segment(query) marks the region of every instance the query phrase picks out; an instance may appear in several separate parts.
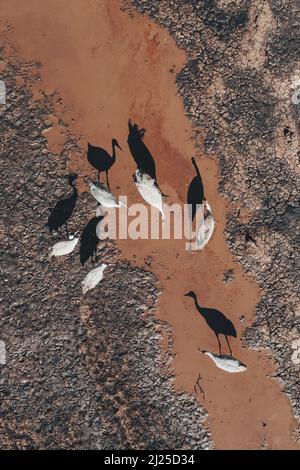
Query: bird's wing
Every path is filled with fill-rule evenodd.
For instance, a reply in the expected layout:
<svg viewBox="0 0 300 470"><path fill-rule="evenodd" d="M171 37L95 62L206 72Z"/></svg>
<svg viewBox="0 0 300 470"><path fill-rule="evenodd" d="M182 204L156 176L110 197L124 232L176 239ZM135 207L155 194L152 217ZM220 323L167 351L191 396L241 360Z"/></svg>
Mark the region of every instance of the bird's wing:
<svg viewBox="0 0 300 470"><path fill-rule="evenodd" d="M197 237L197 241L199 249L203 249L209 241L213 233L214 229L214 220L212 216L211 215L206 218L202 219L199 227Z"/></svg>
<svg viewBox="0 0 300 470"><path fill-rule="evenodd" d="M104 269L103 266L101 266L91 269L82 282L82 287L83 293L86 293L87 291L92 289L98 285L99 283L103 278L103 273Z"/></svg>
<svg viewBox="0 0 300 470"><path fill-rule="evenodd" d="M118 203L118 202L114 196L108 191L106 189L95 186L91 188L91 191L96 200L102 205L106 207L114 207L119 204Z"/></svg>
<svg viewBox="0 0 300 470"><path fill-rule="evenodd" d="M243 364L238 360L229 356L217 356L213 355L212 359L218 367L228 372L232 373L237 372L242 372L240 371L246 370L246 366Z"/></svg>
<svg viewBox="0 0 300 470"><path fill-rule="evenodd" d="M61 241L54 244L51 250L50 256L62 256L70 253L73 251L77 244L79 239L75 237L73 240Z"/></svg>
<svg viewBox="0 0 300 470"><path fill-rule="evenodd" d="M159 186L157 186L153 184L153 180L150 180L145 182L139 183L136 184L138 190L141 195L146 202L160 209L162 209L162 195L158 187Z"/></svg>

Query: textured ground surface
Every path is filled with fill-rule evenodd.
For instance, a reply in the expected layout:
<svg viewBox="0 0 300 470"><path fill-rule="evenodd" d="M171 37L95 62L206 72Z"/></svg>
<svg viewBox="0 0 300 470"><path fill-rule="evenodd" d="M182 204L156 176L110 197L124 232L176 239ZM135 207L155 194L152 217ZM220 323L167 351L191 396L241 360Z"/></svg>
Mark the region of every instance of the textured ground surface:
<svg viewBox="0 0 300 470"><path fill-rule="evenodd" d="M291 446L292 412L278 383L269 377L272 355L278 363L277 375L299 415L299 323L297 315L296 236L299 108L291 102L298 77L299 31L294 3L277 1L148 1L77 0L77 9L69 7L73 0L60 3L60 21L48 21L49 16L57 19L57 0L46 5L34 0L21 3L3 0L0 22L7 42L18 46L19 55L12 61L11 51L3 49L0 71L8 86L8 105L1 112L1 242L2 307L0 337L7 345L7 366L1 366L1 441L3 447L34 448L207 448L213 445L208 426L218 448L279 448L283 445ZM187 255L181 244L138 244L129 240L117 245L132 263L122 261L114 244L99 246L100 260L112 262L100 287L83 298L79 285L90 266L79 267L79 246L69 258L49 262L48 249L57 239L45 227L50 207L70 190L64 178L71 165L83 178L89 173L84 154L87 140L107 147L116 135L125 150L112 170L113 191L123 190L132 202L137 200L132 181L132 158L126 153L127 123L129 115L147 128L145 140L157 158L159 177L171 201L185 202L187 186L192 176L190 158L195 152L190 129L174 84L175 77L188 116L193 122L200 149L197 155L218 227L208 249L197 257ZM216 306L230 315L239 333L232 344L235 354L249 365L246 374L226 374L212 367L198 351L199 346L214 350L216 341L182 293L195 287L206 305ZM224 238L225 203L219 192L231 201L225 233L237 261L260 282L262 296L256 311L257 321L244 332L244 341L240 341L240 332L251 323L258 296L255 284L232 260ZM80 196L69 230L80 232L94 215L95 207L87 193ZM168 29L188 55L188 62L180 72L185 57L168 37ZM41 60L41 64L20 62L22 56ZM142 19L131 10L132 5L147 16ZM203 392L193 389L199 375ZM145 270L132 265L137 258ZM269 347L269 353L251 350ZM147 15L166 28L158 28ZM69 108L64 120L63 102ZM122 2L127 13L119 12ZM174 387L190 394L176 393ZM208 410L209 421L203 422ZM205 150L211 159L203 158Z"/></svg>
<svg viewBox="0 0 300 470"><path fill-rule="evenodd" d="M299 241L299 125L300 106L292 101L292 95L299 86L300 72L300 29L299 3L287 0L253 1L243 0L236 2L207 0L195 1L191 0L150 2L146 0L132 0L134 6L167 28L174 36L178 45L188 52L190 59L185 67L177 77L177 83L184 100L186 111L198 131L203 135L206 152L219 159L221 175L220 191L240 208L229 216L226 231L230 245L236 257L247 271L255 275L263 291L263 295L257 307L257 320L245 333L248 344L255 348L266 347L272 350L279 366L277 376L281 379L294 407L295 414L300 417L300 392L299 373L300 359L299 336L300 332L299 311L299 258L296 248Z"/></svg>
<svg viewBox="0 0 300 470"><path fill-rule="evenodd" d="M167 326L154 319L153 311L159 293L153 274L135 268L124 262L118 262L109 268L101 286L101 296L98 289L83 300L80 283L90 267L89 262L81 269L78 248L69 259L49 261L48 249L58 238L50 238L46 224L50 207L69 190L65 179L60 177L67 174L66 161L75 144L70 138L58 158L48 152L45 138L42 133L48 127L53 103L60 98L55 95L33 103L29 89L37 70L36 64L6 64L3 51L3 76L7 86L9 102L5 108L0 109L1 200L1 310L0 326L1 338L6 344L8 361L6 366L1 366L0 388L1 404L0 437L1 449L20 448L110 448L210 448L211 442L208 433L202 425L205 416L192 396L175 393L167 366L170 357L167 352L162 359L159 345L161 334L170 335ZM95 205L90 196L80 198L70 228L70 232L82 229L94 215ZM102 261L116 262L117 256L115 245L103 245L99 251Z"/></svg>

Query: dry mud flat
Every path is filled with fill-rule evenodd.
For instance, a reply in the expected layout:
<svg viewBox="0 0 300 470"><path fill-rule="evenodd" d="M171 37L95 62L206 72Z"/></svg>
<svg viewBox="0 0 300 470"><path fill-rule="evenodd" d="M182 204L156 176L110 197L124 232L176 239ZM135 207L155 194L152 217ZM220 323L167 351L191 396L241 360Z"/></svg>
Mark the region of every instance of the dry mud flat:
<svg viewBox="0 0 300 470"><path fill-rule="evenodd" d="M295 313L294 227L296 170L294 163L297 146L297 108L287 104L285 95L298 49L287 58L284 76L269 38L272 28L263 27L264 19L271 24L281 14L254 1L251 11L244 1L214 29L214 23L190 2L182 2L179 13L174 2L133 2L135 6L169 28L188 55L178 48L168 32L120 1L64 1L53 0L46 5L33 0L22 3L4 0L0 16L3 47L1 73L8 85L8 107L1 110L3 175L1 209L5 216L1 244L5 256L2 261L6 285L1 330L11 359L1 372L3 404L2 439L5 447L128 448L295 448L296 421L281 385L270 376L277 374L297 409L297 356L291 347L297 336ZM131 178L135 165L126 147L128 117L146 128L145 142L155 157L159 182L171 202L185 202L187 186L194 174L189 158L196 153L207 196L213 207L218 229L204 253L186 254L183 241L125 241L101 246L101 259L113 264L101 287L83 300L79 285L89 267L81 268L76 254L66 261L49 264L47 248L53 243L45 226L50 206L65 190L65 182L60 176L71 170L79 172L79 188L82 193L72 221L74 229L81 230L94 214L94 206L85 190L84 175L96 175L86 162L87 141L108 149L114 136L124 148L110 174L112 192L128 195L130 204L139 200ZM238 332L238 339L230 341L235 356L248 365L248 372L232 376L214 368L207 358L199 354L198 348L216 350L216 340L183 293L194 289L204 305L217 308L231 318ZM227 241L246 270L257 278L261 287L233 260ZM269 346L274 354L248 349L250 343L254 347ZM18 203L12 212L11 189L16 187ZM274 60L263 61L260 54L270 49ZM183 102L199 133L195 133L185 114ZM204 395L194 388L200 373ZM231 282L224 283L224 272L235 274ZM228 76L228 65L238 58L238 64ZM285 248L284 263L279 263L282 244ZM277 34L284 45L284 26ZM247 343L240 339L246 327ZM279 165L274 165L274 145ZM183 99L178 95L175 78ZM293 20L285 17L282 24ZM22 246L15 241L22 237Z"/></svg>

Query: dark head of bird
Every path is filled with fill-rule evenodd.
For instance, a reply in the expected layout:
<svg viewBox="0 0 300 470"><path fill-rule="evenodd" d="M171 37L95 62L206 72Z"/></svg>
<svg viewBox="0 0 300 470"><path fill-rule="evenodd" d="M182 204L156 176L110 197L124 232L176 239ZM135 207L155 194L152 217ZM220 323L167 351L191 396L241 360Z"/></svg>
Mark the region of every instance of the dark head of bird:
<svg viewBox="0 0 300 470"><path fill-rule="evenodd" d="M184 294L186 296L192 297L190 298L196 299L196 293L195 295L194 291L190 291Z"/></svg>
<svg viewBox="0 0 300 470"><path fill-rule="evenodd" d="M129 117L128 126L129 130L129 134L128 139L130 140L131 138L135 140L142 140L144 136L146 130L143 128L139 129L138 125L132 123L130 118Z"/></svg>
<svg viewBox="0 0 300 470"><path fill-rule="evenodd" d="M117 147L122 151L123 151L121 147L116 139L112 139L112 145L113 147Z"/></svg>

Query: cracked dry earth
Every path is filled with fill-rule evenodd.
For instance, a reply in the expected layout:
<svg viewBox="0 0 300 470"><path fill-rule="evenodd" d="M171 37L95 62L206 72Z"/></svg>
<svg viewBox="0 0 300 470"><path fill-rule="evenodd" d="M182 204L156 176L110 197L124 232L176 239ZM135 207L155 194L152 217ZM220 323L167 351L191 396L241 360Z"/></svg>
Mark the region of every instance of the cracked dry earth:
<svg viewBox="0 0 300 470"><path fill-rule="evenodd" d="M168 367L170 349L161 357L160 342L162 333L171 342L170 329L154 317L158 288L154 274L137 268L124 261L118 261L117 247L109 242L100 245L99 253L103 261L108 260L111 266L101 285L101 291L94 290L86 299L81 296L81 281L91 266L80 267L77 253L66 259L49 262L49 232L45 225L49 212L49 204L65 194L65 180L58 174L67 174L67 160L70 153L76 151L76 143L69 138L58 157L47 150L47 142L42 133L51 125L49 119L53 114L52 102L58 98L55 94L33 102L30 87L31 82L37 79L36 64L18 63L5 62L6 50L2 50L2 72L9 96L9 103L1 111L0 129L1 179L1 321L0 325L1 337L7 345L8 365L1 367L0 391L1 401L0 440L2 449L31 449L42 448L95 449L144 448L153 449L176 448L211 448L211 440L208 432L202 425L206 414L199 407L194 397L175 393ZM71 231L82 230L95 212L89 196L81 197L70 226Z"/></svg>
<svg viewBox="0 0 300 470"><path fill-rule="evenodd" d="M133 4L141 12L148 15L171 32L179 46L189 53L189 61L177 77L177 84L184 101L187 114L192 121L198 133L204 136L204 145L207 153L218 159L220 170L220 192L232 202L235 209L227 216L226 235L232 251L245 270L255 276L262 290L262 296L257 306L255 323L243 333L247 344L253 348L270 348L278 365L276 376L282 383L292 403L295 415L300 418L300 393L299 370L300 363L299 256L299 131L300 105L292 102L292 96L299 84L300 74L300 3L288 0L254 1L242 0L237 2L221 1L191 0L181 1L163 0L158 3L145 0L133 0Z"/></svg>
<svg viewBox="0 0 300 470"><path fill-rule="evenodd" d="M119 246L105 242L98 247L102 260L111 264L100 288L83 298L79 284L89 268L79 266L78 252L69 258L49 263L48 249L58 238L51 238L45 226L50 207L67 190L64 177L71 169L82 171L82 159L85 158L80 132L97 139L99 130L91 125L101 111L81 100L79 108L73 88L79 85L75 81L65 84L67 65L56 62L47 48L50 41L44 33L41 64L20 57L36 57L35 26L43 23L27 16L30 31L20 37L28 37L28 51L22 43L17 54L8 44L15 43L20 23L9 13L14 1L4 2L8 20L0 17L5 28L0 62L1 79L6 81L9 99L5 108L1 107L1 279L3 287L0 339L6 341L8 364L0 368L1 428L0 441L3 448L279 448L281 446L296 447L296 424L291 424L292 413L299 418L299 366L300 364L297 244L298 191L299 188L299 105L293 104L292 94L299 78L299 18L296 3L287 1L147 0L86 2L80 20L91 22L103 6L102 27L108 22L115 36L131 35L129 22L131 17L137 30L135 56L145 53L148 62L163 70L164 60L175 80L188 117L193 123L194 141L209 163L199 162L213 180L212 162L218 161L218 192L230 203L226 216L225 236L237 263L260 284L260 296L246 297L250 311L256 298L255 322L247 321L239 312L243 344L237 351L241 354L247 348L247 362L258 385L264 371L281 383L282 392L270 377L263 382L274 400L273 408L284 409L285 426L262 422L260 412L251 420L255 412L249 404L242 417L225 403L225 411L217 403L224 392L238 400L240 381L229 384L204 363L201 364L206 400L193 393L199 366L193 368L196 356L183 351L205 341L203 324L196 324L186 316L186 324L156 312L164 312L172 294L162 278L120 257ZM169 103L168 89L163 90L168 117L168 127L151 92L142 91L146 98L135 104L137 120L145 119L150 144L167 138L172 116L179 108ZM236 292L236 302L247 308L239 299L237 281L252 291L236 266L217 257L216 265L224 268L219 282ZM95 212L85 191L81 194L69 229L80 232ZM170 32L187 57L171 67L172 53L163 54L160 44L167 40L149 17ZM88 48L79 33L80 43L63 43L68 54L73 54L73 46L85 80L95 72L78 52L81 43ZM252 364L262 364L261 352L265 347L277 366L271 371L260 366L256 378ZM64 85L69 86L69 106L65 120L60 92ZM45 75L45 60L49 59L48 75L53 74L53 82L42 83L40 73ZM168 163L160 162L162 183L168 184ZM178 184L182 177L189 176L185 162L174 180ZM180 328L197 331L197 338L180 336ZM136 69L134 94L139 95L142 85ZM128 116L113 100L109 104L116 114ZM99 39L94 43L90 54L98 60ZM162 130L158 140L150 131L160 123ZM214 207L225 210L211 189ZM145 86L150 88L151 72L145 71ZM288 396L292 412L285 401L279 401L278 395ZM146 17L136 21L133 7ZM178 156L173 147L166 147L175 160ZM126 64L119 58L126 81ZM215 246L206 252L213 258ZM191 145L184 149L190 159ZM223 225L216 210L218 227ZM147 46L141 53L143 36ZM216 295L213 290L209 299L211 303ZM177 128L178 142L183 135ZM255 357L248 350L259 350ZM81 91L88 102L88 92Z"/></svg>

